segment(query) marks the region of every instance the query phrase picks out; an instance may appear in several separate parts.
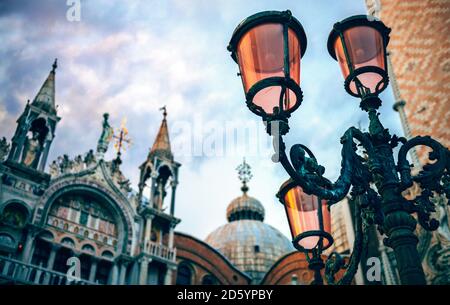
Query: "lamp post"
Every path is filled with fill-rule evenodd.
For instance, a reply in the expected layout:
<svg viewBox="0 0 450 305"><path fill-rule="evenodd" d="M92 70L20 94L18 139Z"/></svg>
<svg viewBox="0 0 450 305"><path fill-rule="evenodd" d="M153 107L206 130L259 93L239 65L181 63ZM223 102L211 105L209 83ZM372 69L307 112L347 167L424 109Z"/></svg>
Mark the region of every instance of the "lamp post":
<svg viewBox="0 0 450 305"><path fill-rule="evenodd" d="M311 268L315 271L315 284L322 284L321 269L325 268L325 276L328 283L335 284L335 274L341 269L346 269L343 276L336 284L349 284L352 280L367 243L366 227L375 224L382 235L387 235L383 242L394 250L400 277L402 284L426 284L425 278L416 246L418 239L414 232L417 222L427 230L436 230L439 224L430 214L434 211L433 196L445 195L450 199L450 151L429 136L418 136L408 140L389 133L380 122L378 110L382 102L378 96L388 85L386 50L389 40L390 29L377 19L363 15L353 16L335 24L328 38L328 50L331 56L338 61L344 77L345 90L351 95L360 99L360 107L370 116L368 133L351 126L341 138L342 156L340 176L334 183L324 177L325 168L319 164L311 151L303 144L292 145L288 157L283 139L289 130L288 118L302 103L302 92L300 88L300 62L307 45L306 35L299 21L292 16L290 12L267 11L249 17L239 24L233 34L228 49L239 67L248 108L262 118L273 141L275 153L273 160L282 164L290 178L281 188L277 196L285 206L295 248L306 253ZM334 242L329 229L330 218L328 208L348 195L355 201L355 240L352 255L346 265L335 252L324 262L321 253ZM418 145L428 146L432 151L429 156L433 163L424 166L421 172L413 177L411 173L411 166L406 157L409 150ZM422 192L414 199L406 200L401 193L412 185L417 182ZM393 149L401 143L401 147L395 161ZM357 150L357 144L364 149L364 157Z"/></svg>

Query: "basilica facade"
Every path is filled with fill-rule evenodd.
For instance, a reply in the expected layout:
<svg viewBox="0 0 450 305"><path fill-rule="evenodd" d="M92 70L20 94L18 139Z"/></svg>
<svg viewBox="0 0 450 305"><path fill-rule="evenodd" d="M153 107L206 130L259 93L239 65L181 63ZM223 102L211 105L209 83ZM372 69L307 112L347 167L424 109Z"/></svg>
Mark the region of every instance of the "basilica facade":
<svg viewBox="0 0 450 305"><path fill-rule="evenodd" d="M17 128L11 140L3 138L0 142L0 283L35 284L223 284L309 284L313 278L304 255L294 250L289 240L274 228L264 223L264 207L258 200L248 195L247 178L243 178L242 194L231 202L227 210L228 223L211 233L205 241L174 230L184 215L175 215L176 193L180 163L176 162L170 146L169 133L165 109L160 127L148 155L138 169L140 173L139 185L133 186L121 171L120 149L115 159L106 160L105 155L113 135L113 130L108 121L108 113L104 115L96 147L79 156L64 155L51 162L47 160L60 118L55 107L55 78L57 65L56 60L52 69L33 101L28 101L23 112L17 120ZM79 264L72 273L71 268L74 257Z"/></svg>

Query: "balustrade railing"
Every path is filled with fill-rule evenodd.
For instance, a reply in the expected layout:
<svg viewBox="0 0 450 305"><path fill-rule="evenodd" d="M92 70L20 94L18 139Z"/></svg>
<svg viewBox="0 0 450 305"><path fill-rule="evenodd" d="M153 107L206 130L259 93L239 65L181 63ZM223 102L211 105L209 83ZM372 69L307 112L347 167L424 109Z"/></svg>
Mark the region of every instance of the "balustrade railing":
<svg viewBox="0 0 450 305"><path fill-rule="evenodd" d="M51 285L95 285L96 283L81 279L78 281L71 281L68 279L66 274L29 264L10 258L0 256L0 277L3 281L24 284Z"/></svg>
<svg viewBox="0 0 450 305"><path fill-rule="evenodd" d="M174 248L170 248L164 245L157 243L152 242L148 242L146 246L146 252L151 255L171 261L175 261L176 259L176 249Z"/></svg>

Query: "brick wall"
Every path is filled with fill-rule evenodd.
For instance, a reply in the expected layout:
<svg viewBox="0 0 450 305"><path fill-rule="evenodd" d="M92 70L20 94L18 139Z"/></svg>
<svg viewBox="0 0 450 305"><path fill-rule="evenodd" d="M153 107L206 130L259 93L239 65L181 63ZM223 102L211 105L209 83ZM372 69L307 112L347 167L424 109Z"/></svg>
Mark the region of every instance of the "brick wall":
<svg viewBox="0 0 450 305"><path fill-rule="evenodd" d="M374 8L379 10L378 16L387 26L392 28L391 39L388 47L401 96L406 102L405 110L411 130L412 136L421 135L430 135L446 146L450 147L450 10L450 0L410 0L406 1L390 0L366 0L369 11ZM427 159L424 148L418 150L419 158L422 162Z"/></svg>

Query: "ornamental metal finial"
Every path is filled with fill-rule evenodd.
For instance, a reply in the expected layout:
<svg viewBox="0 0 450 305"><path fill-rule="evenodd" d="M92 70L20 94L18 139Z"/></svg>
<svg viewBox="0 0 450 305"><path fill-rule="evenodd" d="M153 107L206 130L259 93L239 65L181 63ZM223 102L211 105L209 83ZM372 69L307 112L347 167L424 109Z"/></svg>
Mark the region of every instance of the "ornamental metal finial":
<svg viewBox="0 0 450 305"><path fill-rule="evenodd" d="M248 188L247 184L251 179L253 176L251 172L251 167L246 162L244 157L243 162L235 169L238 171L238 175L239 181L240 179L243 184L243 185L241 188L241 190L245 193L247 192L249 188Z"/></svg>
<svg viewBox="0 0 450 305"><path fill-rule="evenodd" d="M163 118L165 121L167 114L166 105L165 105L158 110L161 110L163 111Z"/></svg>
<svg viewBox="0 0 450 305"><path fill-rule="evenodd" d="M126 150L126 147L124 146L125 142L129 146L130 146L132 142L130 138L128 136L128 130L126 127L126 118L122 119L121 127L117 129L116 133L112 136L115 140L114 148L115 146L117 153L117 158L115 159L119 160L122 152Z"/></svg>
<svg viewBox="0 0 450 305"><path fill-rule="evenodd" d="M50 71L54 73L57 67L57 59L56 57L52 66L52 71Z"/></svg>

